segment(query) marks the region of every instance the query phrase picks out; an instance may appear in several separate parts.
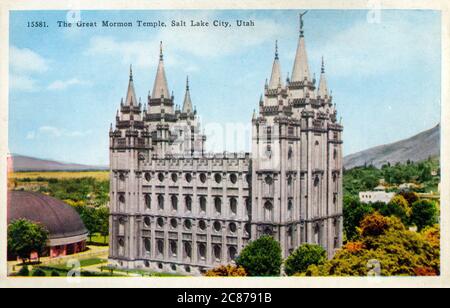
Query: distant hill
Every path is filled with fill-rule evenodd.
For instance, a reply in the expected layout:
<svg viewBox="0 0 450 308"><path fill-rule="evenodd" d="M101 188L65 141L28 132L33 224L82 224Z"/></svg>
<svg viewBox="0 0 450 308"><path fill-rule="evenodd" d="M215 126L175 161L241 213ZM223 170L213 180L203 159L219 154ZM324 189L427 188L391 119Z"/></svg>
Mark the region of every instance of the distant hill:
<svg viewBox="0 0 450 308"><path fill-rule="evenodd" d="M100 170L105 170L109 168L105 166L94 166L78 164L69 163L65 163L56 161L40 159L32 157L13 154L11 157L13 170L17 172L20 171L77 171Z"/></svg>
<svg viewBox="0 0 450 308"><path fill-rule="evenodd" d="M388 163L392 164L408 162L408 160L416 162L422 161L427 159L430 157L439 157L440 153L440 125L437 125L436 127L418 134L410 138L390 144L378 146L364 151L349 155L344 158L344 167L347 169L366 165L373 165L378 168Z"/></svg>

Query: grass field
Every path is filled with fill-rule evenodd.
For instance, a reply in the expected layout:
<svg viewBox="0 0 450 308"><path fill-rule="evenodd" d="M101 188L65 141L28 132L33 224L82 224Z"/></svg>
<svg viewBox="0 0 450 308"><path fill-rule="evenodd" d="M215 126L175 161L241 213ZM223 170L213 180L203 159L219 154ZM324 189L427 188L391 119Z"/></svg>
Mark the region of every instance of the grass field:
<svg viewBox="0 0 450 308"><path fill-rule="evenodd" d="M109 179L109 171L76 171L72 172L68 171L49 171L47 172L16 172L9 174L9 179L15 179L19 180L28 179L34 180L38 179L69 179L84 178L88 177L93 178L100 181Z"/></svg>

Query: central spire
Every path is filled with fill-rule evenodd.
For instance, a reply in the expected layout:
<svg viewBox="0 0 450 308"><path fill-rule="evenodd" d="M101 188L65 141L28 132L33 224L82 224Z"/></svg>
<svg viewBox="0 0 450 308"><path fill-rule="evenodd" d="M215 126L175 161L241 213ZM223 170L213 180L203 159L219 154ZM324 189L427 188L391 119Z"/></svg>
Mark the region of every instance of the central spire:
<svg viewBox="0 0 450 308"><path fill-rule="evenodd" d="M306 80L310 81L311 80L307 54L304 36L304 25L303 16L309 11L307 11L300 15L300 36L297 49L291 81L294 82L301 82Z"/></svg>
<svg viewBox="0 0 450 308"><path fill-rule="evenodd" d="M187 77L186 86L186 92L183 107L182 113L192 113L193 109L192 100L191 101L190 90L189 81L189 77Z"/></svg>
<svg viewBox="0 0 450 308"><path fill-rule="evenodd" d="M126 99L126 105L132 105L137 106L137 102L134 85L133 78L133 74L132 67L130 64L130 71L129 82Z"/></svg>
<svg viewBox="0 0 450 308"><path fill-rule="evenodd" d="M271 90L276 89L280 86L282 86L282 80L281 67L279 59L278 41L276 41L275 50L275 57L273 65L272 72L269 84L269 89Z"/></svg>
<svg viewBox="0 0 450 308"><path fill-rule="evenodd" d="M164 65L163 46L161 41L160 48L160 58L157 70L152 96L153 99L158 99L164 96L164 98L169 99L170 97L170 92L168 86L165 70Z"/></svg>
<svg viewBox="0 0 450 308"><path fill-rule="evenodd" d="M328 98L329 94L328 92L328 88L327 81L325 73L325 64L324 59L322 56L322 61L321 74L318 91L318 96L320 96L322 98Z"/></svg>

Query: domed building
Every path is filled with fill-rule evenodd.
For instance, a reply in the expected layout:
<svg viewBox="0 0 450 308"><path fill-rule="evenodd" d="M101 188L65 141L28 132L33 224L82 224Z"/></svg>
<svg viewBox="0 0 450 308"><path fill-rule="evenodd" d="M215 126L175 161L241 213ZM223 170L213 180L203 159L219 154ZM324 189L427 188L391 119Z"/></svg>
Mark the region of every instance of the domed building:
<svg viewBox="0 0 450 308"><path fill-rule="evenodd" d="M26 191L8 191L8 205L7 220L9 224L15 220L24 219L44 225L49 232L48 250L44 256L56 257L74 254L86 250L86 243L88 236L88 232L79 215L71 206L57 199L39 193ZM38 257L32 255L31 258Z"/></svg>

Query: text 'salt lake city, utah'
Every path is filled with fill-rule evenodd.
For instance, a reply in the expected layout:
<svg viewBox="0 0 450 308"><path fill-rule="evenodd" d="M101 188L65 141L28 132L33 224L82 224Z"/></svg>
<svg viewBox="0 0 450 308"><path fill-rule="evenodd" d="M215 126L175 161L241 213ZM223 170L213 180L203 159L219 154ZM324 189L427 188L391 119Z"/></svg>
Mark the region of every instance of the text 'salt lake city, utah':
<svg viewBox="0 0 450 308"><path fill-rule="evenodd" d="M441 104L441 14L437 11L380 10L376 11L326 10L274 10L112 11L10 11L8 190L7 197L8 275L14 277L117 277L248 276L259 277L440 276L441 168L440 160Z"/></svg>

